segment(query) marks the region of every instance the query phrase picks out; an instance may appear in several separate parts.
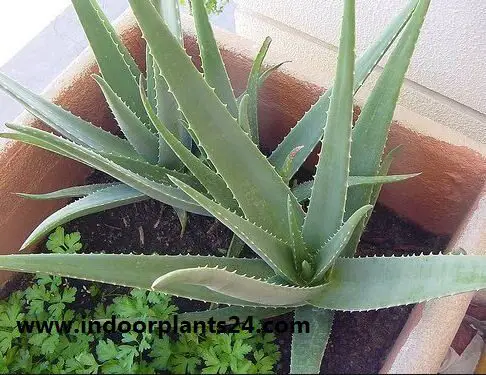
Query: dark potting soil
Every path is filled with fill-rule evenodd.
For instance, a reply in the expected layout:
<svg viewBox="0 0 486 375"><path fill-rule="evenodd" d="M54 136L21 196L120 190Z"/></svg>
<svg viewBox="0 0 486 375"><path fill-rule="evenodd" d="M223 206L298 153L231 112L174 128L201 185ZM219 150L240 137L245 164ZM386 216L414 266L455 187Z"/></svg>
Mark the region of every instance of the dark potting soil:
<svg viewBox="0 0 486 375"><path fill-rule="evenodd" d="M66 232L80 231L83 244L83 251L112 253L179 254L223 255L230 242L231 232L215 219L190 214L185 233L181 237L181 229L179 221L173 209L154 200L145 201L83 217L64 225ZM321 369L321 373L377 373L381 367L386 356L402 328L413 306L402 306L377 311L353 313L336 313L332 332ZM360 256L382 255L386 256L438 252L446 248L448 238L433 235L400 218L384 207L377 205L361 241L358 252ZM291 333L277 334L280 348L282 352L282 359L277 369L277 373L289 373ZM175 302L181 312L207 308L208 304L176 298ZM11 282L2 291L2 295L29 286L31 278L23 276ZM88 183L112 182L110 178L96 171L88 179ZM68 280L75 285L82 285L87 283L74 280ZM293 317L289 314L279 319L291 321ZM79 300L80 307L86 309L95 306L86 306ZM243 256L253 256L247 249Z"/></svg>

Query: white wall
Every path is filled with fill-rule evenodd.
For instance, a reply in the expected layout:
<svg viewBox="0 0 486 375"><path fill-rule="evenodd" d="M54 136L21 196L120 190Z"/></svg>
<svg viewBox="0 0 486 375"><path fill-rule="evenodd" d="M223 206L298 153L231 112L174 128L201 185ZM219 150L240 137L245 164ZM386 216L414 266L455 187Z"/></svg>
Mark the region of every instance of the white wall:
<svg viewBox="0 0 486 375"><path fill-rule="evenodd" d="M430 8L407 77L409 81L403 91L400 104L444 124L486 144L486 0L432 0ZM303 76L325 86L331 83L334 71L342 11L342 0L239 0L235 18L237 32L255 40L261 40L267 34L273 37L275 48L282 58L290 58ZM358 56L376 38L386 25L408 3L403 0L357 0L357 52Z"/></svg>

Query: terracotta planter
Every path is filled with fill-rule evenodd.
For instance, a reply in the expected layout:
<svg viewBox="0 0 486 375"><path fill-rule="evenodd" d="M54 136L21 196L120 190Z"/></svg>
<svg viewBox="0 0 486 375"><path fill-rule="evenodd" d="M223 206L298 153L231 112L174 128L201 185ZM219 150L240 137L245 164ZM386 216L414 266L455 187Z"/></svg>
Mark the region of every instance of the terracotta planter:
<svg viewBox="0 0 486 375"><path fill-rule="evenodd" d="M440 132L440 126L429 119L410 114L410 123L395 123L392 128L388 144L390 148L400 144L404 146L394 165L392 172L406 173L419 171L423 174L412 180L384 188L380 202L435 234L456 234L454 246L477 249L486 248L486 236L478 230L486 224L486 194L473 206L486 177L486 160L482 155L464 145L454 145L434 136L430 129ZM32 146L13 142L5 145L0 154L0 192L2 196L0 203L0 232L3 236L0 246L0 254L14 253L32 229L47 215L66 203L61 201L29 202L10 193L16 192L41 193L82 183L91 170L87 167ZM383 371L417 371L436 372L463 316L472 295L463 295L417 306L412 314ZM294 78L291 72L278 72L268 79L261 93L260 118L262 122L261 132L265 148L274 148L286 133L315 101L323 89ZM78 115L109 130L114 130L114 121L103 100L101 91L89 75L96 70L95 61L88 49L80 55L44 93L47 97ZM217 31L223 55L236 92L242 92L257 46L225 32ZM145 46L132 14L127 12L117 21L117 28L123 40L143 70ZM198 64L198 52L192 27L192 21L185 19L185 45ZM40 127L42 123L23 113L15 122ZM427 135L413 129L428 127ZM2 272L0 281L4 281L11 275ZM470 211L469 218L459 230L460 224ZM315 154L306 165L311 168L315 159ZM439 325L434 319L439 313L442 317ZM448 320L444 323L443 312L447 313ZM435 348L433 352L424 350L429 347Z"/></svg>

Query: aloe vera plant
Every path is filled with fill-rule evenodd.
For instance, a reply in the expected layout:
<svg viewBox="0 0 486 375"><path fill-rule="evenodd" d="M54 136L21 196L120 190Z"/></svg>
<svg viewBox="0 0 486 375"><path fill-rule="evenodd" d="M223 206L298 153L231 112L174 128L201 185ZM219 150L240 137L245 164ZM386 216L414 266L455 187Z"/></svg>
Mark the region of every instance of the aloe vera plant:
<svg viewBox="0 0 486 375"><path fill-rule="evenodd" d="M382 157L389 127L399 94L430 0L413 0L360 59L355 62L355 0L345 0L336 78L333 87L324 94L267 159L258 148L258 133L255 126L255 85L250 77L249 89L239 98L234 97L216 47L201 0L192 0L196 25L208 49L202 49L204 76L195 68L180 43L180 36L150 1L129 0L148 46L153 69L142 79L122 83L133 101L130 108L127 99L116 105L115 117L121 122L124 117L133 128L127 142L103 132L38 98L2 76L0 84L18 98L35 114L62 135L10 124L11 131L1 136L33 144L108 172L125 184L96 187L84 187L52 194L48 197L98 194L103 199L126 202L149 196L188 211L212 215L233 231L258 256L255 260L232 257L140 255L70 254L41 254L0 256L0 269L45 273L160 291L178 296L226 305L242 306L241 314L259 312L259 316L272 316L293 310L297 319L311 321L311 334L293 334L291 372L296 373L317 373L332 326L333 310L362 311L418 302L486 287L486 257L447 255L354 258L355 249L383 183L407 179L413 175L386 176L395 150ZM354 128L352 124L353 96L397 37L398 41ZM321 150L314 179L291 189L288 183L318 142ZM178 170L158 165L157 154L150 153L144 138L153 139L171 151L173 160L185 169ZM160 112L157 102L158 91L150 92L157 76L159 88L172 101L175 117ZM119 97L109 94L116 88L98 78L110 104L120 102ZM89 200L77 204L83 213L93 212ZM186 146L187 134L198 148L196 153ZM60 127L58 120L69 120L67 126ZM128 62L119 69L131 69ZM128 198L124 189L133 192ZM260 78L267 77L255 69Z"/></svg>

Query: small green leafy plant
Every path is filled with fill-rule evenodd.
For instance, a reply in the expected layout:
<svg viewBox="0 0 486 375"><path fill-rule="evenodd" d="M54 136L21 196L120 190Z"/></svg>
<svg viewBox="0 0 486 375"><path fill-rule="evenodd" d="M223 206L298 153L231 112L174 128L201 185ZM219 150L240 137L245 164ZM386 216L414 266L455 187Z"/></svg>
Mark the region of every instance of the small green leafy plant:
<svg viewBox="0 0 486 375"><path fill-rule="evenodd" d="M362 311L418 302L486 287L486 257L447 255L354 258L355 250L383 183L402 180L413 176L386 176L396 150L383 156L390 125L404 78L431 0L413 0L397 17L362 57L355 61L355 0L345 0L336 77L333 85L302 118L268 158L258 149L259 139L256 112L247 109L257 107L253 93L259 81L250 79L247 91L236 101L212 34L202 0L193 0L192 5L197 28L206 30L198 38L207 42L201 50L204 76L198 71L165 20L149 1L130 0L131 7L142 31L155 65L183 118L180 122L199 150L193 154L166 118L159 115L148 90L150 79L137 74L139 96L130 90L144 124L169 147L188 173L163 172L164 182L152 180L156 173L148 159L141 161L142 149L130 148L119 139L99 132L88 140L60 127L61 137L47 132L17 125L8 125L12 131L1 136L33 144L111 172L133 189L184 209L210 213L230 229L259 256L256 260L233 257L79 254L13 255L0 257L0 269L46 273L138 288L230 306L209 310L209 314L221 314L275 316L292 310L296 319L310 322L312 334L294 333L292 340L291 373L318 373L336 310ZM397 38L396 45L353 128L353 96ZM313 180L291 189L288 183L317 144L322 147ZM103 154L108 137L114 154ZM260 62L268 45L267 41L255 61ZM39 117L49 120L50 111L41 113ZM84 126L66 127L78 133ZM132 155L119 156L128 150Z"/></svg>
<svg viewBox="0 0 486 375"><path fill-rule="evenodd" d="M68 234L64 234L64 227L57 227L55 231L49 235L48 240L46 243L46 247L50 252L57 253L66 254L66 253L70 254L78 252L82 248L82 244L80 241L81 237L79 232L75 232Z"/></svg>
<svg viewBox="0 0 486 375"><path fill-rule="evenodd" d="M228 4L229 0L205 0L204 4L208 14L219 14L223 11L224 7ZM181 5L187 5L185 4L189 3L191 7L191 0L180 0Z"/></svg>
<svg viewBox="0 0 486 375"><path fill-rule="evenodd" d="M113 316L127 321L148 319L167 320L177 313L177 308L167 294L134 289L130 291L103 288L97 284L81 288L70 285L70 280L55 276L38 275L29 288L12 293L6 300L0 301L0 373L128 373L156 373L162 371L179 374L192 373L269 373L273 372L280 355L273 334L250 332L243 329L236 333L190 333L173 336L133 332L104 335L96 332L92 334L73 332L81 322L107 318ZM53 327L52 332L20 332L16 321L28 323L33 321L48 322L74 322L70 334L58 334ZM46 243L46 249L62 247L64 238L76 238L79 245L73 252L79 251L81 245L79 233L64 234L64 229L59 226ZM78 305L92 304L96 308L87 310ZM181 320L188 314L180 314Z"/></svg>

